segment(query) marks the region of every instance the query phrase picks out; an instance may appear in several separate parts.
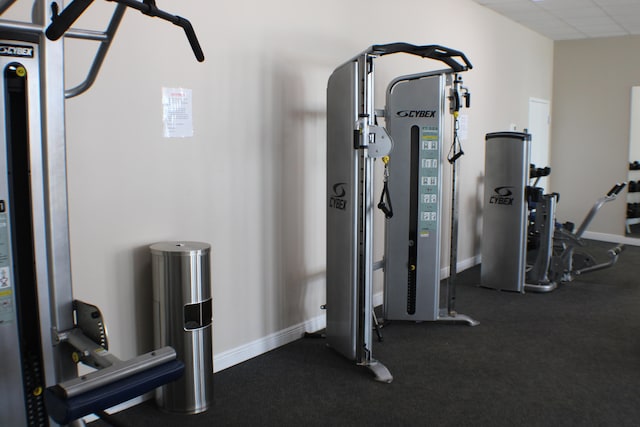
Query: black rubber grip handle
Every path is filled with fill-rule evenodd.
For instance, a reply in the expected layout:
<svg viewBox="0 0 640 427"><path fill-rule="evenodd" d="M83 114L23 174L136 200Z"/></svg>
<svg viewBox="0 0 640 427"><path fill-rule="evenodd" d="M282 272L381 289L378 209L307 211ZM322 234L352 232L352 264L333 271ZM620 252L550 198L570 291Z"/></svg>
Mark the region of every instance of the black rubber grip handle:
<svg viewBox="0 0 640 427"><path fill-rule="evenodd" d="M202 50L190 21L182 17L170 14L160 9L155 5L155 1L145 2L140 2L136 0L106 0L119 3L135 9L150 17L157 17L172 23L183 28L196 58L199 62L203 62L205 58Z"/></svg>
<svg viewBox="0 0 640 427"><path fill-rule="evenodd" d="M54 14L52 17L52 22L46 30L45 34L47 38L54 41L60 39L64 34L79 17L91 4L94 0L74 0L59 14Z"/></svg>
<svg viewBox="0 0 640 427"><path fill-rule="evenodd" d="M455 155L448 159L448 161L451 165L452 164L463 155L464 155L464 152L462 150L458 152Z"/></svg>
<svg viewBox="0 0 640 427"><path fill-rule="evenodd" d="M387 205L385 203L381 202L376 206L386 215L384 216L388 219L389 219L393 217L393 210L388 208Z"/></svg>
<svg viewBox="0 0 640 427"><path fill-rule="evenodd" d="M179 25L183 28L196 58L199 62L203 62L205 58L203 51L196 36L195 31L191 23L186 19L181 17L177 17L180 21Z"/></svg>
<svg viewBox="0 0 640 427"><path fill-rule="evenodd" d="M622 183L623 184L617 183L607 194L607 196L610 196L617 195L625 188L626 184L626 182Z"/></svg>
<svg viewBox="0 0 640 427"><path fill-rule="evenodd" d="M550 175L551 171L550 167L538 168L532 167L535 165L531 165L530 172L530 178L532 178L545 177Z"/></svg>

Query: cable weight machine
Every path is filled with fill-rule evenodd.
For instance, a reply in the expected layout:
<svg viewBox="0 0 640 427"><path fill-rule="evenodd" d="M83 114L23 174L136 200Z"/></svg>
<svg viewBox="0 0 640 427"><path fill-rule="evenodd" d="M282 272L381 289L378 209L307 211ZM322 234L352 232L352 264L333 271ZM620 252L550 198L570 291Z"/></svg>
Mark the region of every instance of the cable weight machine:
<svg viewBox="0 0 640 427"><path fill-rule="evenodd" d="M443 142L444 105L447 98L452 101L451 113L459 111L461 82L458 74L471 68L471 64L462 52L436 45L418 46L405 43L372 46L335 70L329 79L327 93L327 273L326 334L328 345L347 358L371 370L376 380L390 383L393 378L388 369L372 355L372 331L375 320L372 295L372 275L377 266L384 268L384 310L386 319L425 321L460 321L474 326L477 322L463 315L457 315L452 308L440 309L441 146ZM438 71L400 77L389 83L385 110L374 110L374 62L378 57L397 53L405 53L442 62L449 68ZM373 264L373 162L380 157L385 163L385 180L383 192L378 206L386 215L385 256L381 262ZM388 130L377 124L377 117L384 117ZM451 89L448 97L446 90L450 85ZM451 302L455 293L450 290Z"/></svg>
<svg viewBox="0 0 640 427"><path fill-rule="evenodd" d="M0 353L2 357L3 378L0 382L0 426L85 425L80 418L91 413L104 414L103 410L140 395L180 377L185 365L176 359L176 351L170 347L163 347L129 360L121 360L109 353L106 328L98 307L74 299L72 291L67 197L64 101L87 90L94 81L127 7L133 7L150 16L156 16L183 27L198 60L205 59L191 24L183 18L173 16L157 8L153 0L118 0L106 32L69 28L92 2L84 0L72 0L65 9L62 2L35 0L31 23L0 19L0 114L4 130L0 135ZM63 36L101 42L85 81L75 88L65 91L63 43L52 40ZM76 364L82 362L98 370L79 377ZM12 6L16 0L0 1L0 15Z"/></svg>

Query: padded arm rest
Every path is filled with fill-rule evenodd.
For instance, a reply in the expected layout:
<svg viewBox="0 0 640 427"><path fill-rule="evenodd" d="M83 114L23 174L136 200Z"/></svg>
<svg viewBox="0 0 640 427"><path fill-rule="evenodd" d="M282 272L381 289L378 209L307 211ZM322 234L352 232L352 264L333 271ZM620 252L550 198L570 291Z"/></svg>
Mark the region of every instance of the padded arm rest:
<svg viewBox="0 0 640 427"><path fill-rule="evenodd" d="M159 365L120 380L89 391L67 399L64 392L57 386L50 387L45 390L44 399L48 415L56 422L63 425L87 415L109 408L148 392L156 388L181 377L184 370L184 364L176 359L167 363Z"/></svg>

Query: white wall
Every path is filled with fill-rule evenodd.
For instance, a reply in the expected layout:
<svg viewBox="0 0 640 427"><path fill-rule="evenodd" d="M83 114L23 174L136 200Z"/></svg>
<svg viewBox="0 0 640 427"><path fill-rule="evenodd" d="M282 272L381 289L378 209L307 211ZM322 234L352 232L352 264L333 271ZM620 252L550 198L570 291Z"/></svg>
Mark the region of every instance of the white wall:
<svg viewBox="0 0 640 427"><path fill-rule="evenodd" d="M325 88L331 71L372 44L402 41L417 44L440 44L464 51L475 67L463 77L472 94L472 108L465 112L469 117L469 139L462 144L466 154L461 161L459 261L472 263L479 254L485 133L507 129L512 122L520 129L527 127L529 98L552 99L553 42L468 0L327 1L311 4L292 0L215 2L187 0L162 3L163 7L192 21L205 53L207 62L197 63L180 28L129 10L94 87L88 93L67 101L68 175L72 263L75 297L99 304L108 322L113 353L126 358L152 348L150 256L147 245L164 240L199 240L213 244L212 281L214 301L214 352L216 356L320 316L325 293ZM195 136L183 139L162 138L161 87L192 88ZM386 84L395 76L441 67L425 60L398 55L378 60L377 77L380 109ZM92 43L66 42L68 85L74 85L81 79L94 52ZM102 29L107 2L94 4L80 26ZM443 265L448 264L448 250L444 250ZM443 247L448 248L448 236L445 232Z"/></svg>
<svg viewBox="0 0 640 427"><path fill-rule="evenodd" d="M633 86L631 91L630 114L630 121L629 154L628 160L632 163L640 159L640 86ZM629 175L630 179L637 180L635 173L630 172Z"/></svg>
<svg viewBox="0 0 640 427"><path fill-rule="evenodd" d="M640 36L619 37L556 42L554 72L554 99L552 121L551 190L559 192L562 196L557 210L559 219L580 223L596 200L618 182L626 181L628 176L631 88L640 84L640 58L634 54L640 47ZM589 231L623 237L626 212L626 189L617 200L604 206L593 221Z"/></svg>

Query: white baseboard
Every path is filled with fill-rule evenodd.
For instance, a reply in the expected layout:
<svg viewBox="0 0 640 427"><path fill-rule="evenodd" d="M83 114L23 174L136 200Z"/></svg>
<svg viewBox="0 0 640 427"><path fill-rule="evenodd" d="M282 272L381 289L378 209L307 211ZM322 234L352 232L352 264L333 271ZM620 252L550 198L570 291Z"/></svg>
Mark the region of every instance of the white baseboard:
<svg viewBox="0 0 640 427"><path fill-rule="evenodd" d="M312 332L320 330L326 327L326 317L321 315L301 323L271 334L243 345L218 354L214 356L214 372L220 371L260 355L301 338L305 332ZM476 265L480 262L480 256L479 255L457 262L457 271L462 271ZM383 304L383 293L380 292L373 295L373 301L375 307ZM440 270L443 279L449 276L449 266Z"/></svg>
<svg viewBox="0 0 640 427"><path fill-rule="evenodd" d="M481 257L478 253L476 256L457 262L457 271L460 272L479 264L481 261ZM449 277L450 269L449 265L441 269L441 278L443 279Z"/></svg>
<svg viewBox="0 0 640 427"><path fill-rule="evenodd" d="M640 239L634 238L618 235L603 233L585 231L583 235L584 238L589 239L607 242L626 244L636 246L640 246Z"/></svg>
<svg viewBox="0 0 640 427"><path fill-rule="evenodd" d="M326 328L326 315L320 315L306 321L271 334L235 348L214 355L214 372L218 372L241 363L294 341L302 337L305 332L314 332ZM153 393L148 393L118 405L108 410L110 414L118 412L137 405L153 397ZM459 272L478 264L481 261L479 255L457 263ZM382 305L383 301L383 293L381 292L373 295L374 306ZM449 276L449 267L441 269L441 277L445 278ZM97 419L95 415L90 415L84 418L84 422L90 422Z"/></svg>
<svg viewBox="0 0 640 427"><path fill-rule="evenodd" d="M325 328L326 324L326 319L325 315L320 315L301 323L274 333L227 351L214 355L214 372L220 371L260 355L301 338L305 332L314 332Z"/></svg>
<svg viewBox="0 0 640 427"><path fill-rule="evenodd" d="M117 405L108 409L109 410L104 411L109 414L114 414L124 410L128 409L153 398L155 393L151 392L140 396L139 396L130 400ZM91 414L81 418L85 423L89 423L98 420L99 418L98 416Z"/></svg>

